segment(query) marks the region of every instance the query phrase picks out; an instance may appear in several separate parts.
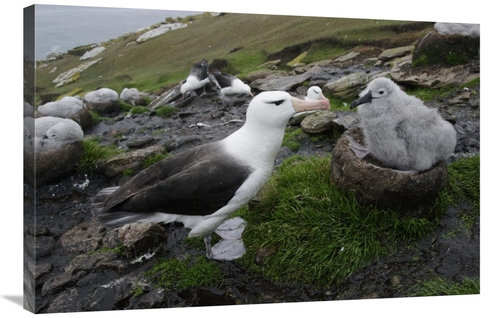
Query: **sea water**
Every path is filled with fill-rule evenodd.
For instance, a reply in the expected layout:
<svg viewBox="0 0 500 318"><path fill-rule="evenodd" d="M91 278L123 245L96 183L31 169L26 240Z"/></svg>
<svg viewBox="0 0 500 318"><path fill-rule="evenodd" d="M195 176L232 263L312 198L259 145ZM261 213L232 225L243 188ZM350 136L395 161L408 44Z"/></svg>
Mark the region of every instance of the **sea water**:
<svg viewBox="0 0 500 318"><path fill-rule="evenodd" d="M69 50L82 45L97 44L120 36L125 34L149 27L154 24L162 22L168 17L175 18L198 14L201 12L187 11L118 8L49 5L35 5L35 59L44 61L49 53L65 53Z"/></svg>

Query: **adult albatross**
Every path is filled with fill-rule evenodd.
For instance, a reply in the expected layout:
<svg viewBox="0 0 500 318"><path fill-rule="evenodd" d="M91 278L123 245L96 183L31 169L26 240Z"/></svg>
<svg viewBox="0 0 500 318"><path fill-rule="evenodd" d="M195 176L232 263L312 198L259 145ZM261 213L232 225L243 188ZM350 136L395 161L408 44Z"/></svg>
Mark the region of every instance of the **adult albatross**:
<svg viewBox="0 0 500 318"><path fill-rule="evenodd" d="M188 237L204 237L207 257L217 259L234 259L230 252L218 251L210 242L211 235L223 221L253 198L265 185L272 174L276 156L281 146L288 121L295 113L317 109L329 109L329 102L323 100L307 101L296 98L285 92L272 91L261 93L252 99L247 110L245 124L238 130L222 140L198 146L158 162L139 173L122 186L103 189L94 198L93 212L103 225L112 227L134 222L156 222L160 223L181 222L190 230Z"/></svg>
<svg viewBox="0 0 500 318"><path fill-rule="evenodd" d="M253 97L250 86L237 77L233 75L225 74L217 70L216 70L209 74L209 75L214 81L218 86L220 90L220 93L223 97L227 95L238 94L246 94Z"/></svg>
<svg viewBox="0 0 500 318"><path fill-rule="evenodd" d="M195 63L192 67L188 76L183 84L181 85L180 90L183 99L185 98L186 94L201 88L204 88L205 86L210 80L208 76L208 60L204 59Z"/></svg>

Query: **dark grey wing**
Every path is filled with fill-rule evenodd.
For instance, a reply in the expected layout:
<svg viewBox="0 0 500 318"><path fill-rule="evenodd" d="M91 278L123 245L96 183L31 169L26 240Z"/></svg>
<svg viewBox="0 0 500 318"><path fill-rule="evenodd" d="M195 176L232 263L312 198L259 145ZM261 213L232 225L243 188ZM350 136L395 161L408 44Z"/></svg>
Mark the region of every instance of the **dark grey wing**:
<svg viewBox="0 0 500 318"><path fill-rule="evenodd" d="M203 60L198 62L194 64L190 72L190 75L194 76L200 80L202 80L208 77L208 61L204 59Z"/></svg>
<svg viewBox="0 0 500 318"><path fill-rule="evenodd" d="M234 78L233 76L221 73L221 72L217 70L212 73L217 80L221 88L229 87L232 86L232 82Z"/></svg>
<svg viewBox="0 0 500 318"><path fill-rule="evenodd" d="M110 215L116 212L118 217L125 212L134 215L158 212L189 215L205 215L213 213L226 204L234 195L237 190L250 174L252 170L247 166L242 166L224 156L215 148L208 147L197 151L207 152L201 154L204 159L197 161L189 160L196 152L185 153L158 163L143 171L127 183L111 194L104 200L102 209L97 216L109 220L114 218ZM187 160L183 164L182 160Z"/></svg>

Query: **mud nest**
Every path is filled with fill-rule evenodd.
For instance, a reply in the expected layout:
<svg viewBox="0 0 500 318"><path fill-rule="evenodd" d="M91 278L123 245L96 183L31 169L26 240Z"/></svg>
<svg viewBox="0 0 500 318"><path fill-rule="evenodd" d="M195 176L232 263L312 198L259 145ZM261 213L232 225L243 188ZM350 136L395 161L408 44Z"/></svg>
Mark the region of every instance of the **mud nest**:
<svg viewBox="0 0 500 318"><path fill-rule="evenodd" d="M363 159L358 158L350 148L346 133L361 144L365 145L362 129L358 127L348 130L340 137L332 155L330 175L330 180L346 191L352 192L357 199L363 203L376 205L377 207L395 209L405 215L411 215L419 217L432 217L432 205L434 204L440 190L448 184L448 175L446 163L440 162L430 169L426 171L413 175L397 172L384 166L374 158L369 155ZM379 168L373 166L368 163L378 166Z"/></svg>

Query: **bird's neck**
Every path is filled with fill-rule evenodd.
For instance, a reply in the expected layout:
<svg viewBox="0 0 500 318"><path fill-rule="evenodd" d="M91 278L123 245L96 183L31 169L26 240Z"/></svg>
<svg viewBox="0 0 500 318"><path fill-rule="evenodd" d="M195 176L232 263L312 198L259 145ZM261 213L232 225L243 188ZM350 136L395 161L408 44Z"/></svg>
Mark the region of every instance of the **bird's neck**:
<svg viewBox="0 0 500 318"><path fill-rule="evenodd" d="M249 162L256 167L264 169L272 169L278 152L281 147L284 135L284 128L279 128L271 129L268 127L262 127L258 124L247 121L240 129L225 139L224 142L227 147L227 151L237 158Z"/></svg>

